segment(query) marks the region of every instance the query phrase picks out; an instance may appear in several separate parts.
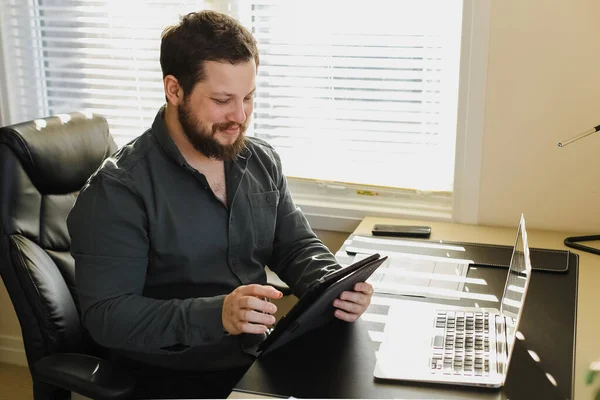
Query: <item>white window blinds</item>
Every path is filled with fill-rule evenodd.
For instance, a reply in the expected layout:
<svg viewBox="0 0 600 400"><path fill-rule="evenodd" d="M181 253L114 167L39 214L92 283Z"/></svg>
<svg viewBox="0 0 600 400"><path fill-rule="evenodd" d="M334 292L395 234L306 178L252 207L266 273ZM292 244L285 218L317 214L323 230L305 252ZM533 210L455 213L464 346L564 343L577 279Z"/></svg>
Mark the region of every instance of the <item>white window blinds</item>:
<svg viewBox="0 0 600 400"><path fill-rule="evenodd" d="M159 59L160 39L163 28L177 22L180 14L204 8L204 1L80 0L5 0L3 27L4 56L8 79L10 112L13 121L23 121L48 115L85 109L106 116L116 143L122 145L140 134L151 125L157 111L165 101Z"/></svg>
<svg viewBox="0 0 600 400"><path fill-rule="evenodd" d="M281 153L286 175L322 181L333 181L433 191L451 191L453 182L461 14L462 0L374 0L367 2L326 0L280 1L248 1L34 0L4 0L2 28L4 60L8 86L11 121L16 122L58 113L84 109L104 115L118 144L122 145L148 128L164 99L159 59L160 35L164 27L177 22L179 15L204 8L215 8L239 18L258 38L261 55L254 115L250 133L267 140Z"/></svg>
<svg viewBox="0 0 600 400"><path fill-rule="evenodd" d="M261 54L255 109L255 134L273 144L280 153L288 175L322 180L437 191L451 191L453 182L462 0L373 0L368 2L307 0L290 2L256 0L252 2L250 25L259 42Z"/></svg>

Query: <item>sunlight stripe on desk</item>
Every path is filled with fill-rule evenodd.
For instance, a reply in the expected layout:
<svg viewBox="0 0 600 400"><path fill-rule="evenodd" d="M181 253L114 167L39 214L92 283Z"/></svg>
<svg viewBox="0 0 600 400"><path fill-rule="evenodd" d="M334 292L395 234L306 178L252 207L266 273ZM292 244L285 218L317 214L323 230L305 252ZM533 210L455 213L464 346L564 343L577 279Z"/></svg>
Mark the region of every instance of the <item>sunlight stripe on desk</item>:
<svg viewBox="0 0 600 400"><path fill-rule="evenodd" d="M383 342L385 336L384 332L380 331L375 331L369 330L368 332L370 337L373 342Z"/></svg>
<svg viewBox="0 0 600 400"><path fill-rule="evenodd" d="M487 285L487 283L484 279L478 278L472 278L454 275L442 274L431 272L422 272L411 270L405 270L401 268L387 268L382 271L381 274L386 275L397 277L407 277L427 279L434 281L456 282L461 283L465 283L479 285Z"/></svg>
<svg viewBox="0 0 600 400"><path fill-rule="evenodd" d="M372 244L380 244L396 246L430 248L449 250L460 251L466 251L463 246L450 245L446 244L430 242L420 242L403 240L395 239L385 239L361 236L355 236L352 238L352 242L360 242Z"/></svg>
<svg viewBox="0 0 600 400"><path fill-rule="evenodd" d="M415 296L389 297L378 296L374 294L371 300L371 304L384 305L393 305L397 303L404 303L407 301L418 301L420 298L428 296ZM493 302L498 303L499 299L495 295L478 293L453 291L455 296L470 299L482 301Z"/></svg>
<svg viewBox="0 0 600 400"><path fill-rule="evenodd" d="M439 261L460 263L473 264L474 262L473 260L457 258L447 258L436 256L409 253L398 251L381 250L377 250L365 248L354 246L347 246L345 249L347 252L359 254L372 254L376 252L381 254L382 256L397 257L402 257L418 259L434 261Z"/></svg>
<svg viewBox="0 0 600 400"><path fill-rule="evenodd" d="M460 291L433 287L428 287L416 285L410 285L381 282L376 282L372 284L376 293L388 293L394 295L400 295L404 293L409 293L416 298L420 297L447 298L458 299L462 298L493 302L498 302L499 300L495 295L480 293Z"/></svg>
<svg viewBox="0 0 600 400"><path fill-rule="evenodd" d="M371 299L371 304L390 306L395 304L399 302L403 302L407 301L405 299L401 299L389 297L378 296L374 294Z"/></svg>
<svg viewBox="0 0 600 400"><path fill-rule="evenodd" d="M370 322L386 323L388 319L387 315L368 313L366 312L362 314L360 318L365 321Z"/></svg>

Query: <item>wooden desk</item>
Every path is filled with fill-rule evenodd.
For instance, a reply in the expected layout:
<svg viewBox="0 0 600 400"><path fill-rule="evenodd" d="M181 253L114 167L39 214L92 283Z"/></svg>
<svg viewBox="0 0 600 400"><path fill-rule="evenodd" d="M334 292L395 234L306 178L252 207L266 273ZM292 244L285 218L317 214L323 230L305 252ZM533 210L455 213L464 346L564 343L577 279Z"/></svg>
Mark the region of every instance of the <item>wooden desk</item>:
<svg viewBox="0 0 600 400"><path fill-rule="evenodd" d="M595 305L600 303L600 257L585 252L573 251L580 255L579 264L580 271L579 280L579 296L577 324L575 374L573 378L575 399L592 399L592 388L585 385L584 378L589 364L600 356L600 339L597 334L599 325L598 319L600 316L596 309ZM370 234L371 227L376 223L387 223L429 225L432 227L432 240L444 240L501 244L510 245L514 244L516 229L516 221L514 228L497 228L437 222L412 220L394 220L382 218L366 218L357 228L354 233L359 234ZM563 245L564 238L574 234L566 232L553 232L528 229L530 247L535 247L559 249L570 249ZM241 383L244 389L248 389L248 381L252 379L263 378L265 371L261 369L260 360L250 370ZM415 392L415 397L419 395ZM275 395L279 393L269 393Z"/></svg>

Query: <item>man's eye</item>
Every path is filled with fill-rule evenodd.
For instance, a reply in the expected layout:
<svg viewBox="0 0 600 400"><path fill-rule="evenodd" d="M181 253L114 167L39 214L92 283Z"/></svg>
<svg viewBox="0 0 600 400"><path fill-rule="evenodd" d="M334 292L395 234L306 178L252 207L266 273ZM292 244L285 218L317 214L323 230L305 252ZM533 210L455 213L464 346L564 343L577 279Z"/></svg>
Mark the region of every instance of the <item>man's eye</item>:
<svg viewBox="0 0 600 400"><path fill-rule="evenodd" d="M229 99L225 100L216 99L212 99L217 103L220 104L227 104L229 101Z"/></svg>

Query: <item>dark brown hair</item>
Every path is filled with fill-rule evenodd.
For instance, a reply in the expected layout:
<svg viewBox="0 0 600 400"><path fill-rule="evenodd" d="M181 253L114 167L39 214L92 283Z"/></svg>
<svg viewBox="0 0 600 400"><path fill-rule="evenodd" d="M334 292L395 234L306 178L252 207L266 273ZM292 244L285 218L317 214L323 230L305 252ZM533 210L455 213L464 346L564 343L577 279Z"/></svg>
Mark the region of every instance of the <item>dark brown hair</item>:
<svg viewBox="0 0 600 400"><path fill-rule="evenodd" d="M217 61L235 64L249 61L254 59L258 68L259 62L257 43L251 33L236 20L228 15L213 11L205 10L203 11L190 13L181 17L179 24L167 28L163 31L161 43L160 60L163 76L172 75L177 79L187 97L190 94L195 84L205 78L204 65L204 61Z"/></svg>

